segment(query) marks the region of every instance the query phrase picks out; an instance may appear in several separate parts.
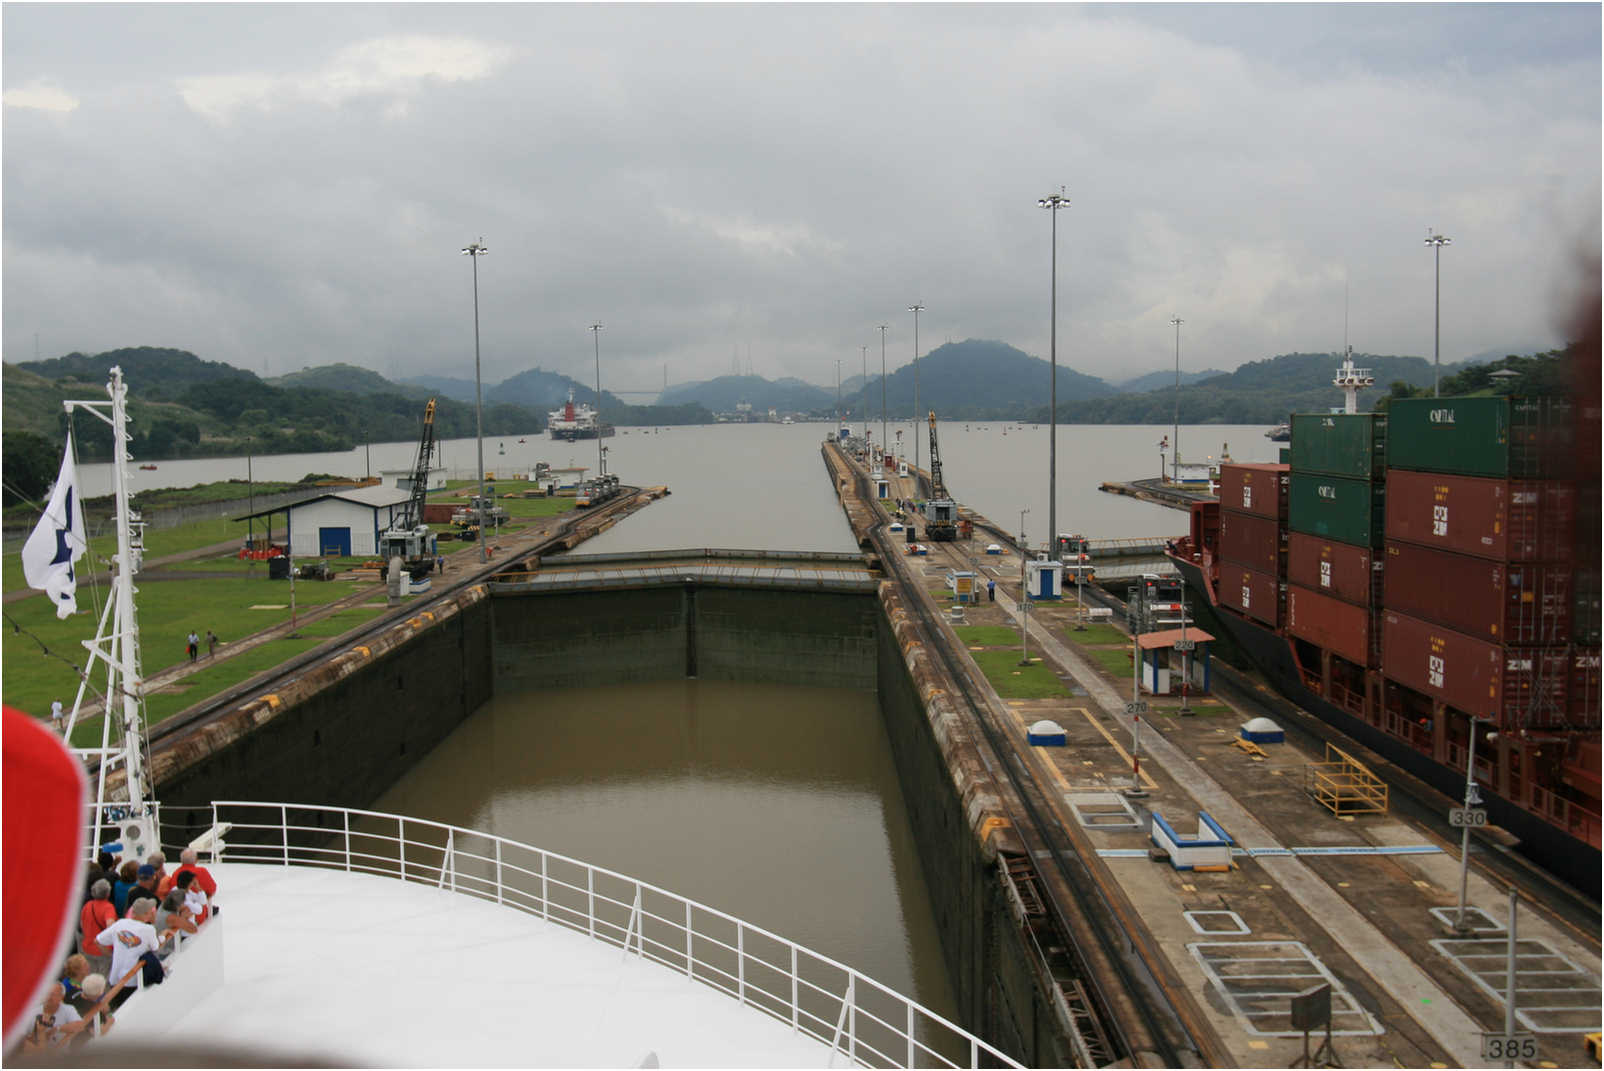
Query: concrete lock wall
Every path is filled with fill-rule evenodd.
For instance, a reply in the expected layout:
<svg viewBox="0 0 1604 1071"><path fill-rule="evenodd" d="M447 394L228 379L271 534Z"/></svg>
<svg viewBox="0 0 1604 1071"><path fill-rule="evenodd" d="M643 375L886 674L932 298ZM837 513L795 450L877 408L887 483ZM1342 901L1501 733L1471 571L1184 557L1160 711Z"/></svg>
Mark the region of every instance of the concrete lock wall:
<svg viewBox="0 0 1604 1071"><path fill-rule="evenodd" d="M691 584L674 587L583 592L521 593L496 597L494 621L494 675L497 689L517 690L680 679L738 680L868 690L875 688L878 609L871 596L850 594L721 588Z"/></svg>
<svg viewBox="0 0 1604 1071"><path fill-rule="evenodd" d="M1007 901L995 859L988 859L972 824L926 707L896 637L883 628L879 648L879 698L941 940L961 1023L1029 1067L1074 1067L1074 1059L1054 1013L1037 980L1032 953Z"/></svg>

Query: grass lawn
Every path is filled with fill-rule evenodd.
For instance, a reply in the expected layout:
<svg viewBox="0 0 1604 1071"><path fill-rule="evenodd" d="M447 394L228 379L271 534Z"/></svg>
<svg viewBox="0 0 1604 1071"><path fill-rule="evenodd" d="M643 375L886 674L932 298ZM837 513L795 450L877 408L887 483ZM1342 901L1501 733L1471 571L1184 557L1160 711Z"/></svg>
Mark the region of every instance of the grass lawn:
<svg viewBox="0 0 1604 1071"><path fill-rule="evenodd" d="M1011 644L1017 647L1019 640L1019 633L1017 629L1004 626L992 626L971 625L955 627L954 631L963 642L971 646L1006 646Z"/></svg>
<svg viewBox="0 0 1604 1071"><path fill-rule="evenodd" d="M147 528L145 535L145 560L216 544L226 540L237 540L240 546L244 543L245 525L219 518L166 529ZM88 551L78 566L85 573L107 570L104 564L90 565L90 556L98 563L115 557L117 546L115 533L90 538ZM7 593L25 588L20 553L6 554L0 566L0 586Z"/></svg>
<svg viewBox="0 0 1604 1071"><path fill-rule="evenodd" d="M1048 665L1038 660L1027 666L1019 666L1019 652L1015 650L971 651L970 653L999 696L1007 699L1054 698L1069 695L1068 689Z"/></svg>
<svg viewBox="0 0 1604 1071"><path fill-rule="evenodd" d="M1129 680L1132 675L1132 664L1129 649L1094 648L1081 652L1106 672L1118 679Z"/></svg>
<svg viewBox="0 0 1604 1071"><path fill-rule="evenodd" d="M141 663L147 675L186 659L185 638L191 628L203 637L209 627L224 641L234 640L289 619L289 584L281 581L268 581L261 562L255 581L243 575L244 563L237 563L242 571L239 578L204 577L179 581L147 581L139 583L137 599L142 642ZM48 712L51 700L59 698L69 707L77 686L77 670L87 659L80 641L92 639L97 622L93 593L81 585L78 592L79 614L65 621L58 620L48 599L42 594L6 605L7 626L0 649L0 693L6 703L33 714ZM296 584L296 608L307 609L340 599L353 591L349 583L303 581ZM285 609L251 610L253 605L283 605ZM104 586L98 590L102 600L109 594ZM26 631L19 635L12 623ZM94 686L105 686L101 676Z"/></svg>
<svg viewBox="0 0 1604 1071"><path fill-rule="evenodd" d="M1114 626L1101 623L1087 624L1084 630L1077 631L1072 624L1064 629L1064 637L1079 645L1118 644L1130 645L1130 637Z"/></svg>

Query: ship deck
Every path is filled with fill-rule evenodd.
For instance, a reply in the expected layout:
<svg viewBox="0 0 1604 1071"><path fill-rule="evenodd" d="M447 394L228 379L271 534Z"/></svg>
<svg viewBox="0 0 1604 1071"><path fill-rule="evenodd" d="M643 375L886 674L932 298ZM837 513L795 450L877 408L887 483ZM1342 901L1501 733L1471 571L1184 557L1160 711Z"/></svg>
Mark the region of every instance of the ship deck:
<svg viewBox="0 0 1604 1071"><path fill-rule="evenodd" d="M825 1067L847 1058L775 1019L669 969L577 932L504 906L413 882L330 869L223 863L210 866L220 886L218 918L184 950L168 983L137 995L118 1015L116 1028L95 1044L97 1058L137 1060L136 1047L182 1053L191 1066L242 1066Z"/></svg>

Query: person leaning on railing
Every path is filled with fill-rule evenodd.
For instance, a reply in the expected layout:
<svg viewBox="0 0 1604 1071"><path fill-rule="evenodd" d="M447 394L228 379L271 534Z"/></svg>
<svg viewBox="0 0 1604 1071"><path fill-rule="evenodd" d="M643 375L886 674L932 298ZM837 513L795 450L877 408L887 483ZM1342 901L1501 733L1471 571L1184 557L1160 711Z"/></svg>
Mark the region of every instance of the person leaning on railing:
<svg viewBox="0 0 1604 1071"><path fill-rule="evenodd" d="M173 889L162 902L156 913L155 926L161 938L163 948L158 951L158 957L165 958L178 947L176 941L169 943L168 938L180 933L195 934L199 928L187 903L184 891L180 889Z"/></svg>

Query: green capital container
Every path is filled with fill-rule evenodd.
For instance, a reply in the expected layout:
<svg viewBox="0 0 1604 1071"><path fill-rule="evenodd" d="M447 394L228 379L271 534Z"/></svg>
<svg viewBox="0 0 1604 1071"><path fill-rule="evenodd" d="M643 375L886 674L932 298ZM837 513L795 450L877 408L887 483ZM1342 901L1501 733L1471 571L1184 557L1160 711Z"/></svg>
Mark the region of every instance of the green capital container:
<svg viewBox="0 0 1604 1071"><path fill-rule="evenodd" d="M1501 396L1468 396L1464 397L1397 399L1390 404L1388 465L1395 468L1492 478L1563 478L1569 475L1574 437L1572 404L1565 398L1512 398Z"/></svg>
<svg viewBox="0 0 1604 1071"><path fill-rule="evenodd" d="M1288 526L1292 531L1363 547L1375 548L1382 544L1384 529L1385 485L1380 482L1319 474L1302 473L1293 470L1290 480L1288 506Z"/></svg>
<svg viewBox="0 0 1604 1071"><path fill-rule="evenodd" d="M1340 414L1293 414L1291 418L1292 435L1290 464L1293 472L1306 472L1366 479L1380 478L1387 464L1388 417L1385 413Z"/></svg>

